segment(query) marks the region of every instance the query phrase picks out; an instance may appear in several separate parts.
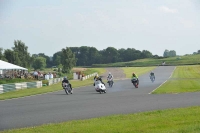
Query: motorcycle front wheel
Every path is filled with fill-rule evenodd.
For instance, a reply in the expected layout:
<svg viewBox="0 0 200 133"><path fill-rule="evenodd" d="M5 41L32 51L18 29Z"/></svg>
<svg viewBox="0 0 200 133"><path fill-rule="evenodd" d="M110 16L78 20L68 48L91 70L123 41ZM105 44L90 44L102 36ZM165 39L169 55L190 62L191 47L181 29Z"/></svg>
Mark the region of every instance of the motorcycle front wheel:
<svg viewBox="0 0 200 133"><path fill-rule="evenodd" d="M65 89L66 94L68 95L69 93L67 89Z"/></svg>

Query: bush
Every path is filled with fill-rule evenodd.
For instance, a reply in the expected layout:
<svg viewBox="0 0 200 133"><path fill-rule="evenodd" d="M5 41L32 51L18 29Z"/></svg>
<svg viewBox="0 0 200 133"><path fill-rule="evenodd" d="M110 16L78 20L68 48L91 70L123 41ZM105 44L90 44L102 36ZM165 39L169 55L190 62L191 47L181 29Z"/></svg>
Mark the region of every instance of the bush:
<svg viewBox="0 0 200 133"><path fill-rule="evenodd" d="M42 84L44 84L48 85L49 83L49 81L47 80L42 80Z"/></svg>
<svg viewBox="0 0 200 133"><path fill-rule="evenodd" d="M7 84L14 83L27 82L32 82L36 80L30 79L25 79L15 78L13 79L0 79L0 84Z"/></svg>

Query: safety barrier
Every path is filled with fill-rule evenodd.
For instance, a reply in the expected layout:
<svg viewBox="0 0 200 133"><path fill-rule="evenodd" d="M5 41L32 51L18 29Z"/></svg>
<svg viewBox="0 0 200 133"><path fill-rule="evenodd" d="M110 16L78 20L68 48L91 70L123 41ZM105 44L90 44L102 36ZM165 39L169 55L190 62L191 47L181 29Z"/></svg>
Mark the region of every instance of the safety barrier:
<svg viewBox="0 0 200 133"><path fill-rule="evenodd" d="M96 75L98 73L95 73L82 77L82 80L85 80L91 77Z"/></svg>
<svg viewBox="0 0 200 133"><path fill-rule="evenodd" d="M42 81L38 81L34 82L25 82L19 83L5 84L1 84L0 87L0 93L3 93L15 90L25 89L32 88L38 88L42 87Z"/></svg>
<svg viewBox="0 0 200 133"><path fill-rule="evenodd" d="M62 78L55 78L53 79L49 79L48 81L48 85L56 84L57 83L62 81L64 79Z"/></svg>

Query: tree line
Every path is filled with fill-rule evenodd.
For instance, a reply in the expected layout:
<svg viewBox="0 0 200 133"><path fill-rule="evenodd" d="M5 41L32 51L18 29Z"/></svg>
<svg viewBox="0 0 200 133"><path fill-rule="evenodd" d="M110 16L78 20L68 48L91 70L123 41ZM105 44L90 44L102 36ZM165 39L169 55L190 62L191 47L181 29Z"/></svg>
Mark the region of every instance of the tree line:
<svg viewBox="0 0 200 133"><path fill-rule="evenodd" d="M34 68L35 70L39 69L48 68L55 66L59 68L61 68L62 72L68 73L74 66L90 66L93 64L103 64L121 62L126 62L135 60L139 59L150 58L164 58L157 55L152 55L151 51L146 50L142 50L142 51L131 48L123 49L125 48L117 49L113 47L106 47L108 48L102 50L98 50L94 47L83 46L79 47L68 47L64 48L57 52L53 54L52 58L48 56L43 53L33 54L32 55L28 52L28 48L25 44L25 43L19 40L15 40L14 43L14 47L11 48L13 49L8 49L2 50L4 49L0 48L0 59L8 62L14 64L27 68Z"/></svg>
<svg viewBox="0 0 200 133"><path fill-rule="evenodd" d="M77 60L76 65L79 66L90 66L93 64L103 64L119 62L124 62L131 61L139 59L149 58L153 57L152 53L146 50L140 51L133 48L128 48L126 49L122 48L117 50L116 48L112 47L107 47L106 49L100 50L98 50L94 47L82 46L80 47L69 47L73 53L74 53ZM53 56L53 62L55 66L57 66L62 63L60 62L62 61L61 54L62 52L60 51L58 52L56 52Z"/></svg>
<svg viewBox="0 0 200 133"><path fill-rule="evenodd" d="M174 50L168 50L166 49L163 54L163 57L175 57L176 55L176 51Z"/></svg>

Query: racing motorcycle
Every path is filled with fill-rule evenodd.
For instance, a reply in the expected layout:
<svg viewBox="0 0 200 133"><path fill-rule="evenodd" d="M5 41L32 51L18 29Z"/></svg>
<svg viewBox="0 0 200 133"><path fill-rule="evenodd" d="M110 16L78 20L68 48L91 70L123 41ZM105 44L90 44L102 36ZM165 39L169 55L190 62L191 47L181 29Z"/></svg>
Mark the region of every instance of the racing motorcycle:
<svg viewBox="0 0 200 133"><path fill-rule="evenodd" d="M100 80L96 80L95 83L95 90L101 94L102 93L106 93L106 88L104 84L103 83L102 84Z"/></svg>
<svg viewBox="0 0 200 133"><path fill-rule="evenodd" d="M73 92L73 91L70 86L69 84L64 82L62 85L63 85L63 89L64 89L67 95L70 94L74 93Z"/></svg>
<svg viewBox="0 0 200 133"><path fill-rule="evenodd" d="M113 79L111 78L106 79L109 81L107 82L109 85L109 87L112 87L113 85Z"/></svg>
<svg viewBox="0 0 200 133"><path fill-rule="evenodd" d="M131 81L135 87L136 88L138 88L138 85L137 78L134 77L134 79L133 77Z"/></svg>
<svg viewBox="0 0 200 133"><path fill-rule="evenodd" d="M150 76L151 81L154 82L155 80L155 76Z"/></svg>

